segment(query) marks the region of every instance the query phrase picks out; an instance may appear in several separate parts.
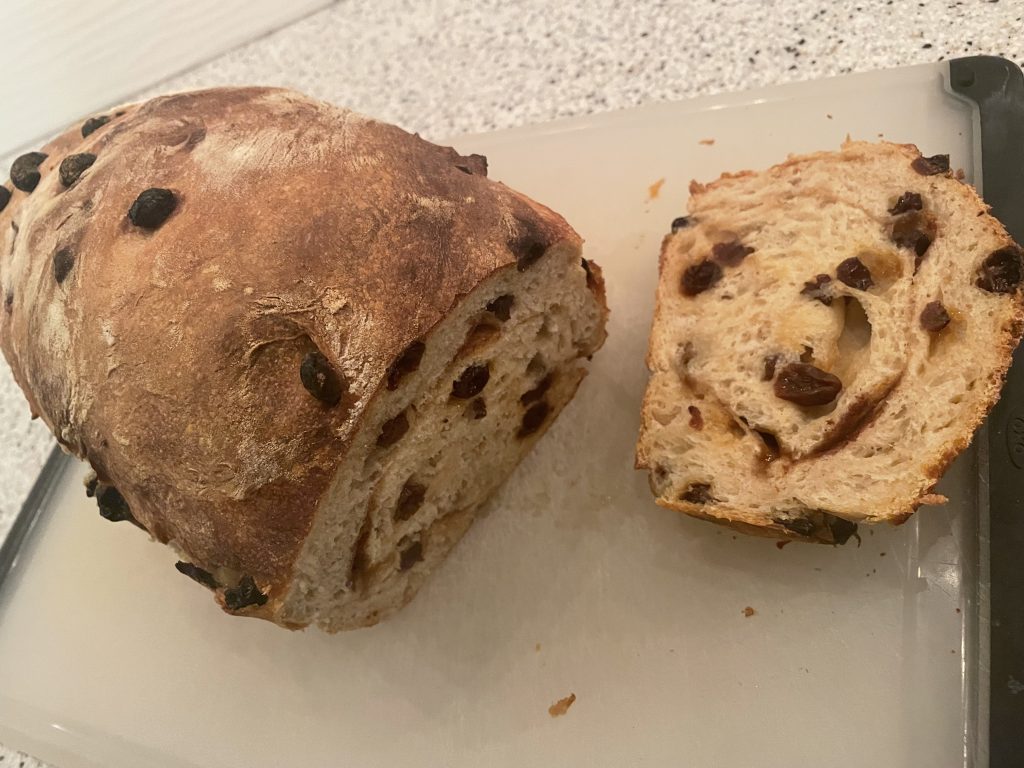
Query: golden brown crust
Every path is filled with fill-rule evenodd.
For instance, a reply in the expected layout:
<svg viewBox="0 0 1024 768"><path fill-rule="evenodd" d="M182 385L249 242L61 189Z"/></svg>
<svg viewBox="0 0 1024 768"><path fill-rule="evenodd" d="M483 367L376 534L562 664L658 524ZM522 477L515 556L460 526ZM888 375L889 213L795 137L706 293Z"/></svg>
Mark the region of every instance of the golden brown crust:
<svg viewBox="0 0 1024 768"><path fill-rule="evenodd" d="M13 300L0 317L0 346L34 412L43 418L66 449L90 462L102 480L118 487L138 519L158 540L171 542L205 569L225 568L252 577L272 599L255 614L273 613L320 500L394 359L414 340L424 337L480 282L502 269L515 269L560 240L579 245L579 237L558 214L481 175L486 163L353 113L280 89L230 88L169 95L131 107L83 140L78 124L43 148L42 180L31 195L17 190L0 217L0 289ZM348 392L332 407L310 396L298 376L301 360L318 350L344 380ZM161 227L149 232L131 224L126 214L138 194L150 187L173 189L179 205ZM69 153L92 152L98 159L70 189L63 188L55 169ZM53 278L51 258L60 247L73 249L74 267L61 285Z"/></svg>

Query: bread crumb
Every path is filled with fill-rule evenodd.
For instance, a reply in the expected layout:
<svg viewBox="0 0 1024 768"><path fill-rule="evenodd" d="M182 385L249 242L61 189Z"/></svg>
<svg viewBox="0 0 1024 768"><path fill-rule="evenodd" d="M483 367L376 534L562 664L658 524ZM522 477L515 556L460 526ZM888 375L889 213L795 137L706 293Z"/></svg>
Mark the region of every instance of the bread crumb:
<svg viewBox="0 0 1024 768"><path fill-rule="evenodd" d="M960 612L961 614L961 608L957 607L956 609L955 607L955 612L959 614Z"/></svg>
<svg viewBox="0 0 1024 768"><path fill-rule="evenodd" d="M648 191L648 200L656 199L659 195L662 187L667 179L661 178L649 186Z"/></svg>
<svg viewBox="0 0 1024 768"><path fill-rule="evenodd" d="M700 145L711 146L715 145L715 139L711 138L705 138L707 139L702 139L698 142Z"/></svg>
<svg viewBox="0 0 1024 768"><path fill-rule="evenodd" d="M828 113L826 115L827 119L831 120L833 119L833 115Z"/></svg>
<svg viewBox="0 0 1024 768"><path fill-rule="evenodd" d="M541 643L537 642L535 646L535 652L540 652L541 648Z"/></svg>
<svg viewBox="0 0 1024 768"><path fill-rule="evenodd" d="M557 717L565 715L576 699L575 693L570 693L570 695L559 700L553 704L548 709L549 715L552 717Z"/></svg>
<svg viewBox="0 0 1024 768"><path fill-rule="evenodd" d="M755 609L747 605L742 611L743 615L748 618L752 616L756 613Z"/></svg>
<svg viewBox="0 0 1024 768"><path fill-rule="evenodd" d="M777 541L775 545L776 545L777 548L781 550L786 546L791 543L791 540L783 540L781 541Z"/></svg>
<svg viewBox="0 0 1024 768"><path fill-rule="evenodd" d="M879 553L880 558L881 557L885 557L886 556L886 552L883 551Z"/></svg>

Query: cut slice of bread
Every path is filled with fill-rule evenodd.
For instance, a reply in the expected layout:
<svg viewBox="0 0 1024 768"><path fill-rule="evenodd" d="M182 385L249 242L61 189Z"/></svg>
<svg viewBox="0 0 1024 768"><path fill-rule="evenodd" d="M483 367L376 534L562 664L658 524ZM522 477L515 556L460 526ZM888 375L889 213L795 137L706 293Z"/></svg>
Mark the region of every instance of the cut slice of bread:
<svg viewBox="0 0 1024 768"><path fill-rule="evenodd" d="M657 304L647 357L651 376L643 407L636 466L649 470L651 487L660 505L763 535L842 544L856 532L856 522L903 521L920 505L944 502L932 489L950 462L962 451L996 399L1022 329L1022 253L974 190L950 174L947 156L923 157L912 144L848 142L840 150L793 157L765 171L728 174L707 185L692 182L688 216L677 219L662 246Z"/></svg>

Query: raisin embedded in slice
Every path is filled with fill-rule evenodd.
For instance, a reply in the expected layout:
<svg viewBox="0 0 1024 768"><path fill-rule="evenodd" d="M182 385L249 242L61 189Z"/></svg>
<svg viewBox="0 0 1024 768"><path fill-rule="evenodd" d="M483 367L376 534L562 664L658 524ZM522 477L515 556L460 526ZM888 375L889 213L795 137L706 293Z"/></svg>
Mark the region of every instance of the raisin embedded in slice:
<svg viewBox="0 0 1024 768"><path fill-rule="evenodd" d="M413 341L392 364L388 370L386 386L388 390L395 390L403 377L418 370L426 345L421 341Z"/></svg>
<svg viewBox="0 0 1024 768"><path fill-rule="evenodd" d="M481 397L477 397L471 401L468 407L468 411L472 418L475 420L483 419L487 414L486 401Z"/></svg>
<svg viewBox="0 0 1024 768"><path fill-rule="evenodd" d="M842 389L842 383L838 377L807 363L790 363L783 368L774 382L774 394L779 398L803 406L825 405L834 401Z"/></svg>
<svg viewBox="0 0 1024 768"><path fill-rule="evenodd" d="M712 256L715 261L725 266L734 267L739 265L749 254L753 253L755 249L744 245L737 240L728 242L716 243L712 248Z"/></svg>
<svg viewBox="0 0 1024 768"><path fill-rule="evenodd" d="M857 536L857 524L826 512L823 515L825 524L831 536L833 544L842 545L849 540L851 536Z"/></svg>
<svg viewBox="0 0 1024 768"><path fill-rule="evenodd" d="M936 233L935 224L933 220L920 212L912 211L897 218L893 223L890 234L890 239L898 246L913 250L916 255L915 264L915 273L924 256L934 239Z"/></svg>
<svg viewBox="0 0 1024 768"><path fill-rule="evenodd" d="M950 168L948 154L940 154L929 157L925 157L921 156L912 161L911 166L914 171L921 175L935 175L948 172Z"/></svg>
<svg viewBox="0 0 1024 768"><path fill-rule="evenodd" d="M695 296L709 289L721 279L723 273L721 267L715 262L708 260L704 260L699 263L690 266L683 271L681 283L681 289L684 296Z"/></svg>
<svg viewBox="0 0 1024 768"><path fill-rule="evenodd" d="M544 423L550 411L550 407L545 401L541 401L532 405L524 414L522 420L521 425L517 433L517 437L521 439L535 433Z"/></svg>
<svg viewBox="0 0 1024 768"><path fill-rule="evenodd" d="M0 186L0 212L2 212L6 207L11 197L11 193L9 189L5 186Z"/></svg>
<svg viewBox="0 0 1024 768"><path fill-rule="evenodd" d="M414 481L410 478L403 486L399 495L393 517L397 521L405 521L412 517L415 513L422 505L425 498L426 491L426 487L421 484Z"/></svg>
<svg viewBox="0 0 1024 768"><path fill-rule="evenodd" d="M59 248L53 255L52 260L52 267L54 279L58 285L62 284L70 273L75 263L75 258L72 250L68 247Z"/></svg>
<svg viewBox="0 0 1024 768"><path fill-rule="evenodd" d="M774 378L777 364L780 358L780 355L776 354L774 355L765 356L763 363L762 381L770 381Z"/></svg>
<svg viewBox="0 0 1024 768"><path fill-rule="evenodd" d="M937 300L928 303L922 311L920 318L921 326L926 330L932 332L937 332L941 331L950 323L951 319L947 311L941 302Z"/></svg>
<svg viewBox="0 0 1024 768"><path fill-rule="evenodd" d="M690 483L680 497L681 500L694 504L703 505L715 500L711 495L711 486L707 483Z"/></svg>
<svg viewBox="0 0 1024 768"><path fill-rule="evenodd" d="M397 442L406 434L409 428L408 418L405 412L403 411L383 424L379 435L376 442L379 447L389 447Z"/></svg>
<svg viewBox="0 0 1024 768"><path fill-rule="evenodd" d="M300 380L307 391L314 397L329 406L337 405L347 388L324 355L317 350L306 354L300 365Z"/></svg>
<svg viewBox="0 0 1024 768"><path fill-rule="evenodd" d="M553 381L553 376L550 372L538 382L534 387L523 394L520 398L520 404L526 405L539 400L543 397L550 387Z"/></svg>
<svg viewBox="0 0 1024 768"><path fill-rule="evenodd" d="M81 126L81 134L84 139L96 130L106 124L111 120L111 117L107 115L101 115L88 118Z"/></svg>
<svg viewBox="0 0 1024 768"><path fill-rule="evenodd" d="M460 376L452 385L452 397L460 399L468 399L476 396L483 390L489 380L490 374L488 364L476 364L466 368Z"/></svg>
<svg viewBox="0 0 1024 768"><path fill-rule="evenodd" d="M266 595L260 591L251 576L244 576L236 587L229 588L224 591L224 605L228 610L237 611L253 605L260 606L265 605L268 599Z"/></svg>
<svg viewBox="0 0 1024 768"><path fill-rule="evenodd" d="M681 216L674 219L671 223L671 232L674 234L683 229L692 225L693 222L690 216Z"/></svg>
<svg viewBox="0 0 1024 768"><path fill-rule="evenodd" d="M417 540L412 543L400 552L399 570L404 572L417 563L423 561L422 545L421 541Z"/></svg>
<svg viewBox="0 0 1024 768"><path fill-rule="evenodd" d="M106 485L99 485L96 491L95 496L101 517L112 522L130 521L134 523L135 519L127 502L118 490L112 486Z"/></svg>
<svg viewBox="0 0 1024 768"><path fill-rule="evenodd" d="M183 561L179 561L175 563L175 568L181 573L187 576L202 585L214 590L220 587L211 573L191 563Z"/></svg>
<svg viewBox="0 0 1024 768"><path fill-rule="evenodd" d="M832 279L828 274L819 274L813 280L805 282L800 294L819 301L826 306L832 305L833 297L827 288Z"/></svg>
<svg viewBox="0 0 1024 768"><path fill-rule="evenodd" d="M38 166L47 158L46 154L39 152L30 152L17 157L11 166L10 175L11 181L17 189L30 193L35 189L41 178Z"/></svg>
<svg viewBox="0 0 1024 768"><path fill-rule="evenodd" d="M514 295L506 294L497 297L491 301L486 306L486 310L494 315L500 320L504 322L510 319L511 311L514 301Z"/></svg>
<svg viewBox="0 0 1024 768"><path fill-rule="evenodd" d="M690 416L689 423L690 427L695 430L698 431L702 430L704 426L704 421L701 412L698 407L691 405L687 409Z"/></svg>
<svg viewBox="0 0 1024 768"><path fill-rule="evenodd" d="M161 226L177 207L177 197L173 191L165 188L149 188L141 193L130 207L128 214L130 221L140 228L154 230Z"/></svg>
<svg viewBox="0 0 1024 768"><path fill-rule="evenodd" d="M892 215L898 215L912 211L919 211L923 209L923 199L919 193L907 191L898 197L894 205L888 212Z"/></svg>
<svg viewBox="0 0 1024 768"><path fill-rule="evenodd" d="M837 278L845 284L857 290L866 291L874 284L870 271L858 257L851 257L841 262L837 268Z"/></svg>
<svg viewBox="0 0 1024 768"><path fill-rule="evenodd" d="M547 244L540 228L530 219L516 217L519 227L517 234L509 240L509 246L516 258L517 271L524 271L541 257L547 251Z"/></svg>
<svg viewBox="0 0 1024 768"><path fill-rule="evenodd" d="M813 535L816 529L814 521L806 517L796 517L794 518L776 518L772 521L781 526L785 529L800 536L809 537Z"/></svg>
<svg viewBox="0 0 1024 768"><path fill-rule="evenodd" d="M91 153L80 153L67 156L61 162L59 168L59 177L63 186L70 187L77 181L83 172L93 165L96 159L96 155Z"/></svg>
<svg viewBox="0 0 1024 768"><path fill-rule="evenodd" d="M982 263L977 274L976 285L983 290L993 293L1014 293L1022 279L1022 260L1024 253L1018 245L1012 244L997 250L988 256Z"/></svg>

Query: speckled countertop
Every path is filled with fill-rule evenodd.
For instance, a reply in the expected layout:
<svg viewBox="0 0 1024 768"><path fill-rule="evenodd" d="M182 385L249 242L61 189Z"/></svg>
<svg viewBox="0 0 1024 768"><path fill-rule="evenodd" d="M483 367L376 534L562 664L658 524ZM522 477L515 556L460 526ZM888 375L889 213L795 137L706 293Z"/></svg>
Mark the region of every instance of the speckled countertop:
<svg viewBox="0 0 1024 768"><path fill-rule="evenodd" d="M140 96L178 89L228 84L257 83L289 86L398 124L433 139L706 94L983 53L1002 55L1024 65L1024 0L864 0L833 3L792 0L694 0L684 3L595 0L585 3L430 0L355 0L338 4L160 84ZM30 421L27 406L4 364L0 376L0 540L6 534L53 442L44 426ZM42 763L0 746L0 766L35 768Z"/></svg>

